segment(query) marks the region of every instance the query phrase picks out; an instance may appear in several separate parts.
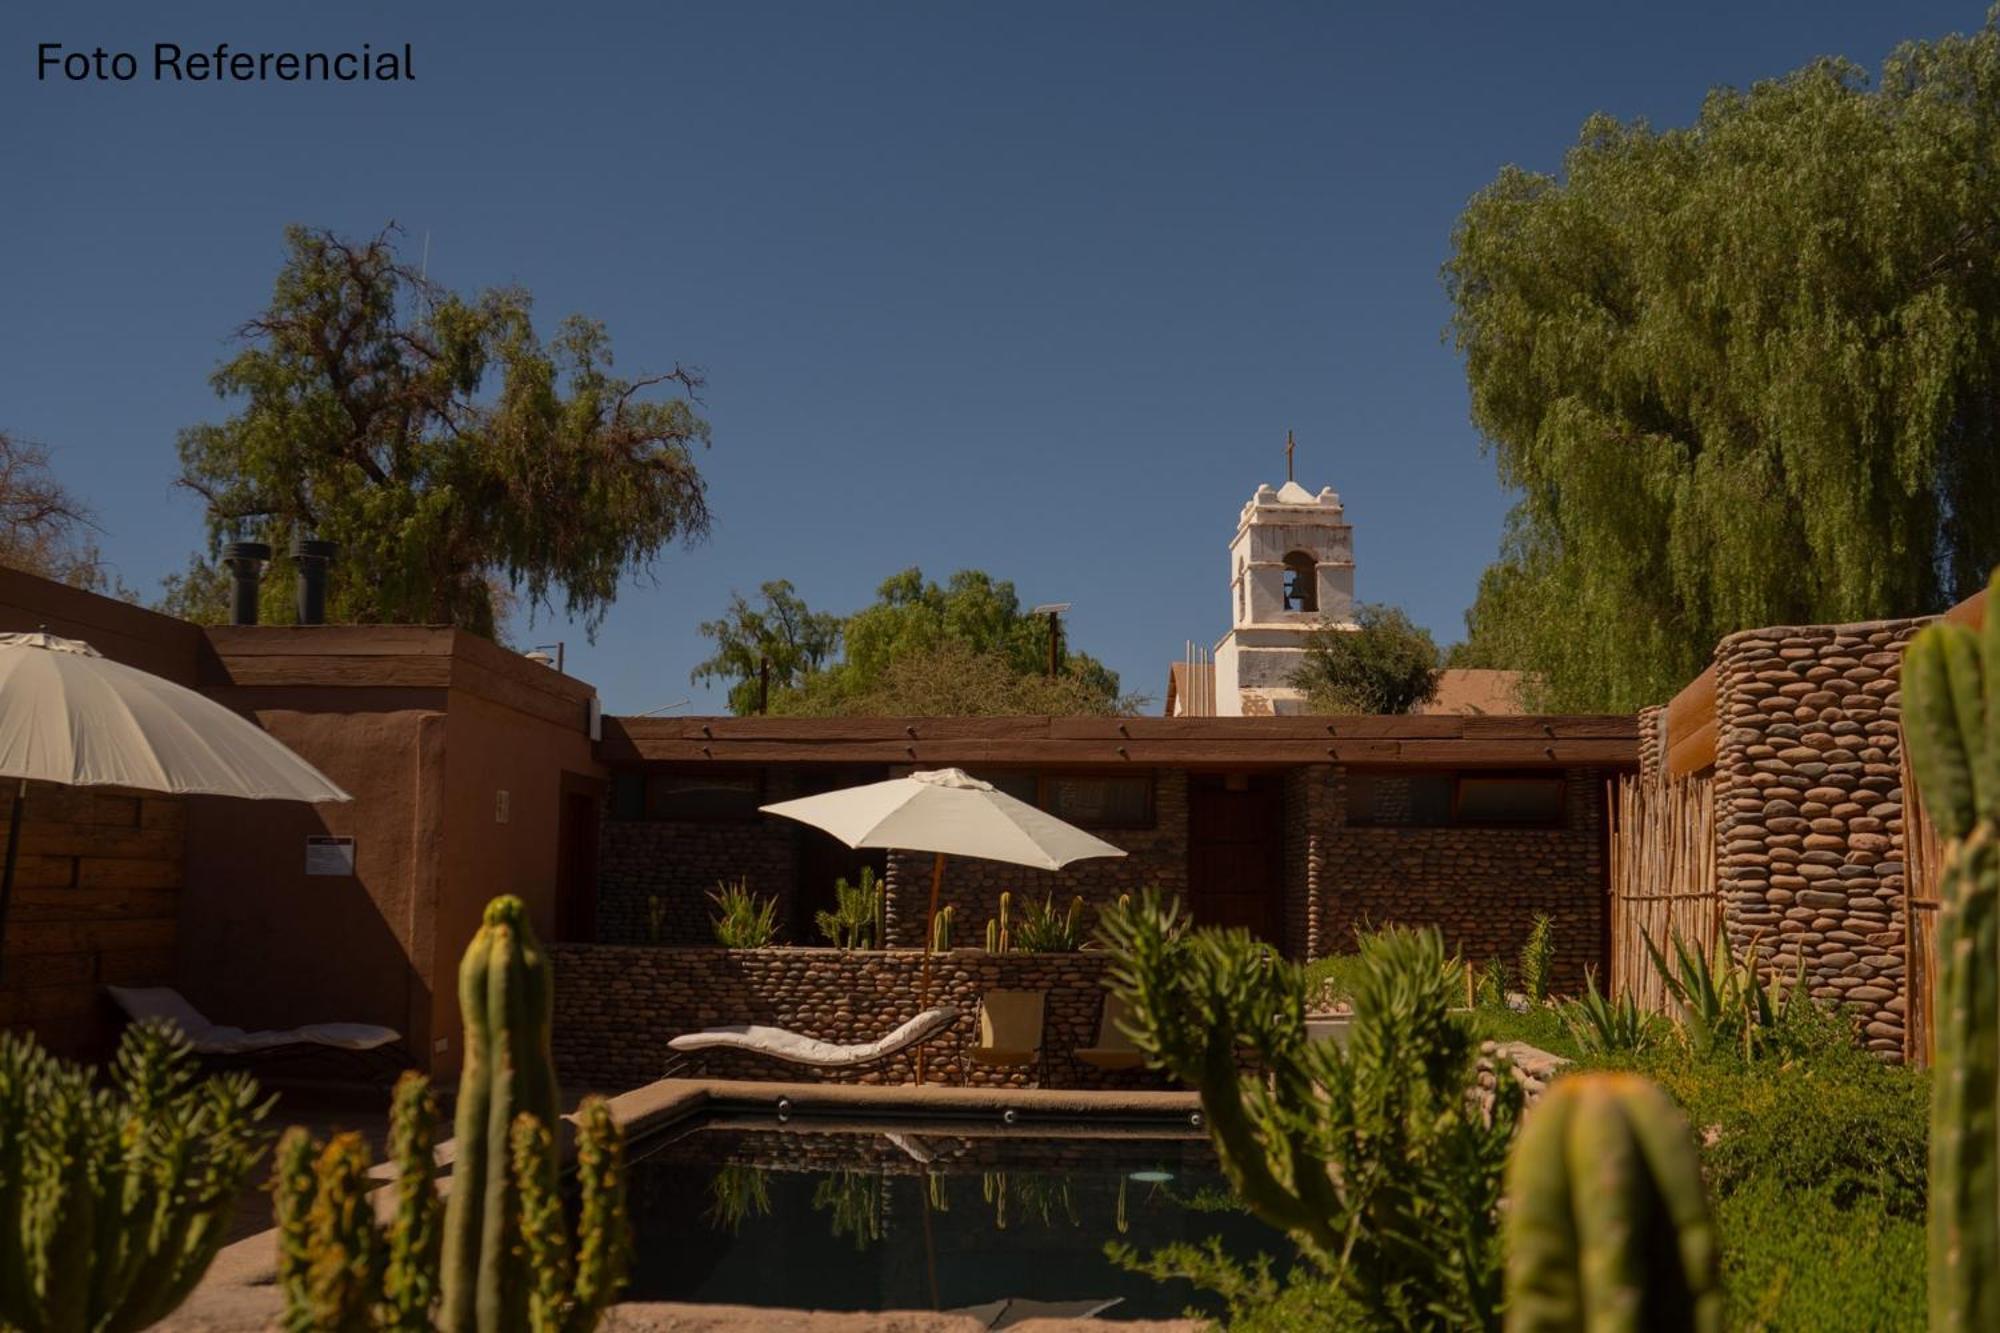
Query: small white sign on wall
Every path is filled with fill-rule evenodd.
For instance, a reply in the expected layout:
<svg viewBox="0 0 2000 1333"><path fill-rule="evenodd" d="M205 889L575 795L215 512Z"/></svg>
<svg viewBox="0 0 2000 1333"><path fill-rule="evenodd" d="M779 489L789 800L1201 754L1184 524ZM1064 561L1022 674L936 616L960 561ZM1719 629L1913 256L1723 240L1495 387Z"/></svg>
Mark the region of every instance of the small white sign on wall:
<svg viewBox="0 0 2000 1333"><path fill-rule="evenodd" d="M305 874L309 876L353 876L355 864L355 846L353 837L321 835L309 835L306 840Z"/></svg>

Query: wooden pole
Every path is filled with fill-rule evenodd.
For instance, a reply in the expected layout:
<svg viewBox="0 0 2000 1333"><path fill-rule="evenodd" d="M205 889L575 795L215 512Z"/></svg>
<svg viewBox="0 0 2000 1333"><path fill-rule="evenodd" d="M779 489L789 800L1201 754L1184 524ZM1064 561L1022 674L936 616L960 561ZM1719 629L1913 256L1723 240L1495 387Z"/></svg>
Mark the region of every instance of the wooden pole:
<svg viewBox="0 0 2000 1333"><path fill-rule="evenodd" d="M935 922L946 858L943 853L937 853L935 857L924 939L924 956L920 994L920 1009L929 1009L935 934ZM925 1082L926 1060L925 1044L919 1044L916 1055L916 1080L920 1086Z"/></svg>

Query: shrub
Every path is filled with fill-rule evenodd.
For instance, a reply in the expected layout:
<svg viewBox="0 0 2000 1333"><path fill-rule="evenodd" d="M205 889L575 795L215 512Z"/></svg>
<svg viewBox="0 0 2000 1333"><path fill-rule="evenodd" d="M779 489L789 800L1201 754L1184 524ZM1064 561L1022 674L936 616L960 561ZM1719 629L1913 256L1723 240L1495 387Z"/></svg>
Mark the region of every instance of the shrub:
<svg viewBox="0 0 2000 1333"><path fill-rule="evenodd" d="M1138 904L1104 912L1099 932L1115 956L1108 984L1130 1007L1135 1042L1148 1060L1198 1087L1212 1138L1234 1190L1264 1219L1289 1231L1370 1328L1493 1327L1500 1304L1499 1194L1504 1159L1522 1103L1516 1080L1501 1076L1487 1111L1478 1106L1474 1037L1453 1008L1462 980L1434 930L1393 929L1362 938L1354 998L1355 1017L1347 1044L1309 1041L1304 1030L1304 973L1241 930L1182 930L1181 912L1150 891ZM1240 1074L1239 1059L1248 1056L1258 1072Z"/></svg>
<svg viewBox="0 0 2000 1333"><path fill-rule="evenodd" d="M1024 906L1019 923L1012 928L1011 945L1013 949L1026 952L1055 953L1078 952L1087 938L1083 918L1084 900L1079 896L1073 897L1066 911L1057 911L1051 894L1040 906L1029 899Z"/></svg>
<svg viewBox="0 0 2000 1333"><path fill-rule="evenodd" d="M1308 963L1303 967L1307 1012L1325 1012L1351 1003L1361 969L1360 955L1351 953L1327 956Z"/></svg>
<svg viewBox="0 0 2000 1333"><path fill-rule="evenodd" d="M1581 997L1564 1004L1559 1011L1565 1027L1581 1052L1590 1055L1636 1054L1652 1046L1664 1025L1663 1020L1640 1009L1632 995L1608 1001L1597 989L1595 972L1587 973L1586 993Z"/></svg>
<svg viewBox="0 0 2000 1333"><path fill-rule="evenodd" d="M745 881L738 880L720 884L717 890L709 895L720 914L711 918L717 943L726 948L762 948L772 944L776 936L775 918L777 902L776 897L760 897L750 892Z"/></svg>
<svg viewBox="0 0 2000 1333"><path fill-rule="evenodd" d="M1507 995L1510 980L1506 963L1496 957L1477 969L1474 1007L1488 1009L1507 1009Z"/></svg>

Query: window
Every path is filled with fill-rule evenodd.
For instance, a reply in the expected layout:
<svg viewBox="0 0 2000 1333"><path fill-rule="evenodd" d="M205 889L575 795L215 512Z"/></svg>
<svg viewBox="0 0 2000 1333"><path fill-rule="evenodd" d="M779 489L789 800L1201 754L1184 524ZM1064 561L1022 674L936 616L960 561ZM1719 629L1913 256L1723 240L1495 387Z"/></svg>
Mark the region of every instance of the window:
<svg viewBox="0 0 2000 1333"><path fill-rule="evenodd" d="M1153 782L1150 775L1116 776L1052 776L1044 779L1044 808L1060 819L1079 825L1101 827L1147 827L1153 823Z"/></svg>
<svg viewBox="0 0 2000 1333"><path fill-rule="evenodd" d="M1295 551L1284 556L1284 604L1286 611L1317 612L1317 560L1309 552Z"/></svg>
<svg viewBox="0 0 2000 1333"><path fill-rule="evenodd" d="M646 778L643 818L654 820L709 822L747 820L756 818L763 794L761 774L705 774L654 774Z"/></svg>
<svg viewBox="0 0 2000 1333"><path fill-rule="evenodd" d="M1462 825L1553 827L1563 823L1565 785L1561 775L1461 775L1458 782L1456 822Z"/></svg>
<svg viewBox="0 0 2000 1333"><path fill-rule="evenodd" d="M1364 827L1491 827L1546 828L1561 827L1565 819L1565 781L1560 773L1467 772L1452 774L1402 774L1351 772L1346 777L1347 823Z"/></svg>
<svg viewBox="0 0 2000 1333"><path fill-rule="evenodd" d="M1113 828L1152 827L1155 822L1154 781L1152 774L1049 774L1020 770L979 771L975 775L1009 796L1042 809L1067 822L1088 827Z"/></svg>

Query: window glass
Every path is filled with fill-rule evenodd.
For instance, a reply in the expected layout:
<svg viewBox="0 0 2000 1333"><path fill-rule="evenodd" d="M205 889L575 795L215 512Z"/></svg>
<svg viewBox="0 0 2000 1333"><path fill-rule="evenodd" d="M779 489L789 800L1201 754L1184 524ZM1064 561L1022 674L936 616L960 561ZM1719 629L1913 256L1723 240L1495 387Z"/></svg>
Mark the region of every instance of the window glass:
<svg viewBox="0 0 2000 1333"><path fill-rule="evenodd" d="M998 791L1030 805L1039 805L1038 784L1036 774L1032 772L1002 770L995 772L982 772L975 775L995 787Z"/></svg>
<svg viewBox="0 0 2000 1333"><path fill-rule="evenodd" d="M1453 822L1454 778L1448 774L1384 774L1350 773L1346 779L1348 823L1359 826L1424 827L1449 827Z"/></svg>
<svg viewBox="0 0 2000 1333"><path fill-rule="evenodd" d="M1043 783L1046 807L1050 813L1068 822L1086 826L1119 827L1149 826L1153 821L1152 799L1153 789L1150 775L1128 776L1051 776Z"/></svg>
<svg viewBox="0 0 2000 1333"><path fill-rule="evenodd" d="M1488 776L1464 775L1459 778L1457 818L1459 823L1473 825L1558 826L1564 821L1564 782L1560 776Z"/></svg>
<svg viewBox="0 0 2000 1333"><path fill-rule="evenodd" d="M645 809L646 818L656 820L699 821L745 820L755 818L762 799L762 784L760 775L658 774L647 779Z"/></svg>

